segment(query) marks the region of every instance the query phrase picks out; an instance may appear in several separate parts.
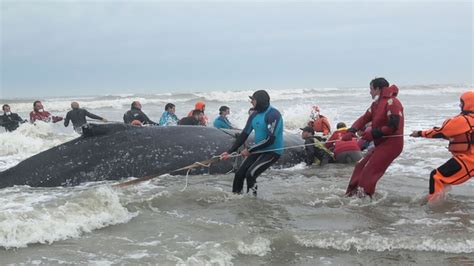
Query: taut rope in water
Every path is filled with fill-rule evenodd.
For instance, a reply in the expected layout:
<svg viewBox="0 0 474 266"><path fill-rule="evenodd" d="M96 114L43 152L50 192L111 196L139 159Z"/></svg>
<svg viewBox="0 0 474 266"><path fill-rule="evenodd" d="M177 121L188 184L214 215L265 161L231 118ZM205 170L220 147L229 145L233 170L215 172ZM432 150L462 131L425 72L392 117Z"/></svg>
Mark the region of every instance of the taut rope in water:
<svg viewBox="0 0 474 266"><path fill-rule="evenodd" d="M205 161L195 162L192 164L169 172L160 174L152 175L147 176L127 181L117 184L113 185L113 187L117 187L121 188L140 183L145 181L150 180L165 174L169 174L185 170L187 170L185 187L180 191L183 192L188 186L188 177L191 170L200 167L204 167L208 168L214 163L222 159L221 155L216 155ZM249 154L257 154L276 151L292 149L298 148L302 148L308 146L314 145L314 143L308 143L310 144L305 144L290 146L279 148L262 151L257 151ZM242 154L235 152L228 155L227 158L236 158L242 156ZM392 135L390 136L383 136L383 138L403 137L405 135ZM332 143L340 140L334 140L332 141L321 141L321 143Z"/></svg>

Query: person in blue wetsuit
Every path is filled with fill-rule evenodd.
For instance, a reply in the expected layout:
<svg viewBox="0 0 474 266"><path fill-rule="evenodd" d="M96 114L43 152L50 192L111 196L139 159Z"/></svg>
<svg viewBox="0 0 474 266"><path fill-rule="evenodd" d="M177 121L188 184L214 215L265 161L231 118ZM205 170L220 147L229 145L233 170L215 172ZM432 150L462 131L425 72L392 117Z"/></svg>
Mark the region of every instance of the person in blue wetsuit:
<svg viewBox="0 0 474 266"><path fill-rule="evenodd" d="M268 94L265 90L258 90L250 98L255 110L249 117L245 127L232 146L228 151L221 154L221 159L228 159L230 153L237 151L239 147L243 145L252 131L255 131L255 144L241 151L240 154L246 158L244 160L235 174L233 185L233 193L241 194L243 189L244 179L247 183L247 194L250 190L256 197L257 191L256 178L278 160L283 152L283 120L279 111L270 105L270 98Z"/></svg>
<svg viewBox="0 0 474 266"><path fill-rule="evenodd" d="M227 106L221 106L219 109L219 115L214 121L213 126L216 128L221 129L235 129L230 122L227 117L230 113L230 108Z"/></svg>

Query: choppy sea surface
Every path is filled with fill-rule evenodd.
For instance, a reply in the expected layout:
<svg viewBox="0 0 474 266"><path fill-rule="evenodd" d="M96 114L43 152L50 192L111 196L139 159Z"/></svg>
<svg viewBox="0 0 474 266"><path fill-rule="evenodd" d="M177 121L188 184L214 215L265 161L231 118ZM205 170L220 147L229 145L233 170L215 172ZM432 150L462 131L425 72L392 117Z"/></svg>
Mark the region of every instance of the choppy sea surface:
<svg viewBox="0 0 474 266"><path fill-rule="evenodd" d="M0 264L82 264L243 265L322 265L361 264L365 265L408 264L444 264L451 265L474 264L474 184L472 180L453 188L444 200L435 204L426 204L429 173L450 158L446 141L406 138L404 151L394 162L380 181L374 199L347 198L343 195L354 166L337 164L307 167L303 164L286 169L271 169L258 178L259 194L257 198L247 195L232 195L231 190L233 174L192 176L186 189L182 190L186 182L184 176L165 176L125 189L111 188L112 182L88 183L77 187L35 188L22 186L0 189ZM166 102L176 103L178 117L186 115L198 99L206 102L206 112L212 122L222 104L231 107L230 121L241 128L245 123L249 106L248 97L252 90L177 94L117 95L42 99L46 110L56 115L65 115L71 101L76 100L85 108L112 121L120 121L133 100L139 100L152 120L158 121ZM286 130L297 134L308 119L312 105L319 105L334 127L337 122L345 122L349 125L368 108L371 102L368 88L324 88L320 89L269 90L273 105L282 112ZM405 133L441 125L445 119L459 113L459 95L474 86L401 86L399 96L405 108ZM16 132L0 132L0 172L15 165L24 159L79 136L61 124L23 124ZM13 110L26 119L33 101L18 99L0 102L10 104Z"/></svg>

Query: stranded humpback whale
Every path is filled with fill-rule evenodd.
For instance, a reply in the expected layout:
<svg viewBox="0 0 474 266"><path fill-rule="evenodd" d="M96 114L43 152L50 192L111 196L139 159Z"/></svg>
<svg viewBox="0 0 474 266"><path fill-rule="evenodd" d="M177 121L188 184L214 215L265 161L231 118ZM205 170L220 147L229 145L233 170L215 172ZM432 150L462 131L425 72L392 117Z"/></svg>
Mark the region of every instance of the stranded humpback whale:
<svg viewBox="0 0 474 266"><path fill-rule="evenodd" d="M17 165L0 173L0 188L18 185L28 185L34 187L73 186L84 182L108 180L116 180L129 177L139 177L167 173L198 161L203 161L213 156L218 155L230 148L238 131L224 130L209 127L191 126L149 127L139 127L120 124L97 125L92 124L84 130L84 135L75 139L35 155L21 162ZM241 160L218 161L209 168L201 168L193 170L190 174L198 174L207 173L213 174L226 173L233 170ZM275 166L288 167L303 161L303 149L292 149L285 152ZM285 146L291 146L303 144L302 140L295 135L285 134ZM173 174L185 174L184 170Z"/></svg>

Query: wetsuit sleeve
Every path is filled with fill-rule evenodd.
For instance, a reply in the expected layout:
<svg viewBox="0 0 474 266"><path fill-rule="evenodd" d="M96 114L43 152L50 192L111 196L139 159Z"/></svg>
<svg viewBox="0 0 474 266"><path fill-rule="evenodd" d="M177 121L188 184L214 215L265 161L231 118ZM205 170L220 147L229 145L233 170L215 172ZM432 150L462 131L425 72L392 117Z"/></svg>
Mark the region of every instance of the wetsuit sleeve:
<svg viewBox="0 0 474 266"><path fill-rule="evenodd" d="M246 125L242 131L237 137L233 145L228 151L228 153L232 153L236 151L237 151L238 148L244 144L248 137L251 133L253 129L252 124L252 120L255 118L256 114L257 113L253 113L248 119Z"/></svg>
<svg viewBox="0 0 474 266"><path fill-rule="evenodd" d="M85 115L90 118L95 119L102 120L103 118L94 114L91 113L86 110L85 111Z"/></svg>
<svg viewBox="0 0 474 266"><path fill-rule="evenodd" d="M306 154L305 158L305 162L308 166L313 164L315 159L315 152L314 139L306 139L304 144L308 146L305 146L305 150ZM314 145L309 145L312 144Z"/></svg>
<svg viewBox="0 0 474 266"><path fill-rule="evenodd" d="M157 125L157 123L149 119L149 118L145 113L141 112L141 113L143 116L145 124L148 124Z"/></svg>
<svg viewBox="0 0 474 266"><path fill-rule="evenodd" d="M265 117L265 121L267 133L267 138L258 143L257 143L249 148L249 152L253 152L264 149L265 148L271 145L275 142L276 136L276 130L278 127L281 122L282 124L282 119L280 114L277 110L273 110L269 112L268 112Z"/></svg>
<svg viewBox="0 0 474 266"><path fill-rule="evenodd" d="M448 119L443 123L442 127L434 127L433 129L425 130L421 132L421 136L427 138L443 138L445 139L468 132L471 130L467 119L462 115L461 115Z"/></svg>
<svg viewBox="0 0 474 266"><path fill-rule="evenodd" d="M64 121L64 126L67 127L68 127L70 120L70 113L69 111L66 115L66 117Z"/></svg>
<svg viewBox="0 0 474 266"><path fill-rule="evenodd" d="M356 132L359 130L364 129L365 125L369 122L372 121L372 116L371 111L372 105L362 116L355 121L351 127L352 130L353 128L355 133ZM349 131L353 132L350 130L349 130Z"/></svg>
<svg viewBox="0 0 474 266"><path fill-rule="evenodd" d="M19 122L21 122L19 123L23 122L23 120L18 114L14 113L13 115L12 113L13 119L14 121Z"/></svg>

